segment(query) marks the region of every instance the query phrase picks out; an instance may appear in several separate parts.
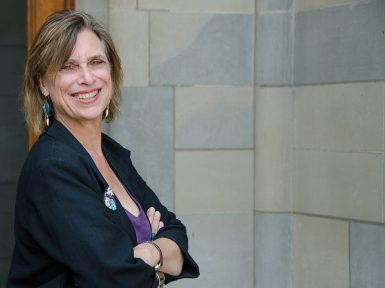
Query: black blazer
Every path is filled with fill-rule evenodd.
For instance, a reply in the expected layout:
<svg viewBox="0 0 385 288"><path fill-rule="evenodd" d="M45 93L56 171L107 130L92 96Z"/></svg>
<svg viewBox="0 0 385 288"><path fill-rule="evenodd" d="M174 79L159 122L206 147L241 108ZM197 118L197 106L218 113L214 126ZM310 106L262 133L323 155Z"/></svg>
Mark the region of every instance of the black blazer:
<svg viewBox="0 0 385 288"><path fill-rule="evenodd" d="M133 257L133 247L137 245L135 231L124 210L117 200L117 211L110 210L104 203L104 192L108 186L88 153L72 134L58 121L53 121L50 127L41 135L29 154L24 165L19 179L16 202L15 217L15 245L7 287L42 287L46 288L73 287L111 288L118 287L148 288L157 286L154 268L139 259ZM177 243L184 256L184 264L182 274L176 278L166 274L166 283L181 278L193 278L199 276L199 268L188 252L188 241L184 225L160 203L158 198L136 171L130 159L130 152L103 133L102 138L102 148L108 162L118 177L142 206L146 212L151 205L160 211L165 227L158 231L156 238L163 237L171 239Z"/></svg>

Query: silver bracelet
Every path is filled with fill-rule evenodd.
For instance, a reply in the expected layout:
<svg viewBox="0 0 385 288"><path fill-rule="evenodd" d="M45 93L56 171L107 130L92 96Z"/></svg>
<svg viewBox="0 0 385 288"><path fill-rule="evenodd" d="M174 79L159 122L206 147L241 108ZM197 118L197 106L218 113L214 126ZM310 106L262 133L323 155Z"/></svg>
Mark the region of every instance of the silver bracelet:
<svg viewBox="0 0 385 288"><path fill-rule="evenodd" d="M162 288L164 284L165 278L165 277L163 273L162 274L161 273L162 277L160 277L159 273L155 272L157 273L155 273L158 281L158 288Z"/></svg>
<svg viewBox="0 0 385 288"><path fill-rule="evenodd" d="M152 241L146 241L144 242L152 245L156 248L159 253L160 259L158 264L154 267L156 272L157 271L163 266L163 255L161 249L157 244Z"/></svg>

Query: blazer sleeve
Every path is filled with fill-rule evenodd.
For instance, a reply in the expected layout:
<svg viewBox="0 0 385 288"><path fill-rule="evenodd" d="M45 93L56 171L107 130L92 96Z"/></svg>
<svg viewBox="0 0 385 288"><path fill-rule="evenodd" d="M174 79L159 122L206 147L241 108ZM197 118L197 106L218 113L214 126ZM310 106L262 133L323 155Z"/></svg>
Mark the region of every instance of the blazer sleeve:
<svg viewBox="0 0 385 288"><path fill-rule="evenodd" d="M139 179L140 184L142 187L138 190L143 191L141 203L146 212L148 208L153 207L161 213L161 221L163 221L165 225L162 229L159 230L154 239L161 238L167 238L174 241L178 245L182 252L184 259L181 275L177 276L166 275L166 279L165 284L182 278L196 278L200 274L198 265L191 256L188 251L188 240L186 228L180 220L176 218L175 214L167 209L160 201L156 195L139 174L133 165L131 159L129 159L129 174L133 177Z"/></svg>
<svg viewBox="0 0 385 288"><path fill-rule="evenodd" d="M21 184L21 189L28 190L24 214L28 226L33 238L46 254L72 271L74 276L74 282L82 287L156 287L154 269L143 261L133 257L132 238L123 228L113 221L115 211L108 209L103 202L103 194L92 169L86 162L80 159L65 157L59 159L46 159L39 162L30 174L28 180Z"/></svg>

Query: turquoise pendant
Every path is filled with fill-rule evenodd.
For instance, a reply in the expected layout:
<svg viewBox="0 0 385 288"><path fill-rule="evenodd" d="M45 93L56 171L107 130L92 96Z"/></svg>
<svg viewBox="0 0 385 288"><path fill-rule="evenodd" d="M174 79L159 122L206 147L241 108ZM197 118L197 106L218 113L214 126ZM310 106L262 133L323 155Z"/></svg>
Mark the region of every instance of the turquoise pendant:
<svg viewBox="0 0 385 288"><path fill-rule="evenodd" d="M104 202L105 204L110 210L115 211L117 210L116 199L115 201L115 196L111 188L109 186L104 193Z"/></svg>

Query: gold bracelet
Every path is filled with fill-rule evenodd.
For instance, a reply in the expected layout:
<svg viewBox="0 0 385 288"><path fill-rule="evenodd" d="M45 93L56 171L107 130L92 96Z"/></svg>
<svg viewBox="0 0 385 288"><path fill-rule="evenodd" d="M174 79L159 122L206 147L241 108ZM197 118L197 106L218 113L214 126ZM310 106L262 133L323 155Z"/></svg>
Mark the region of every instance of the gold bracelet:
<svg viewBox="0 0 385 288"><path fill-rule="evenodd" d="M158 264L154 267L156 272L157 271L163 266L163 255L161 249L157 244L152 241L145 241L145 243L148 243L152 245L156 248L159 253L160 259L158 263Z"/></svg>

